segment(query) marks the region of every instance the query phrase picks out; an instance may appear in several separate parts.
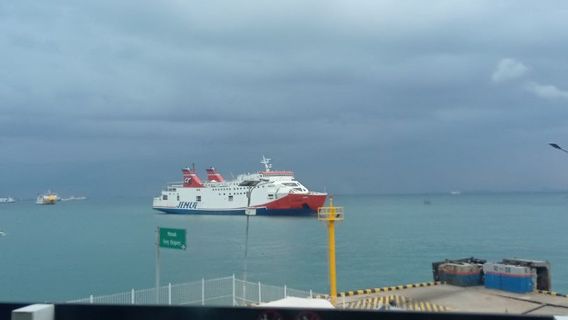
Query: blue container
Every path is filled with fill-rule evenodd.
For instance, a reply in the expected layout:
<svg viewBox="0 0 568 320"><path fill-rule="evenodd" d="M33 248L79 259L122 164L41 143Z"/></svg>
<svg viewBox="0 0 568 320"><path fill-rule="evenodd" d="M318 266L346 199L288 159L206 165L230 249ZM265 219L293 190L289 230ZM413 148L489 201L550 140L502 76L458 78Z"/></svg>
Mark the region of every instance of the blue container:
<svg viewBox="0 0 568 320"><path fill-rule="evenodd" d="M529 276L520 276L503 274L502 279L502 284L501 289L505 291L519 293L525 293L533 291L532 278Z"/></svg>
<svg viewBox="0 0 568 320"><path fill-rule="evenodd" d="M440 281L445 282L451 284L454 280L454 276L451 274L443 272L441 272L440 271L439 276Z"/></svg>
<svg viewBox="0 0 568 320"><path fill-rule="evenodd" d="M454 282L455 285L462 286L477 286L482 284L481 279L481 275L480 273L476 273L474 274L461 274L455 275Z"/></svg>
<svg viewBox="0 0 568 320"><path fill-rule="evenodd" d="M501 276L499 273L495 273L491 272L492 273L485 273L485 277L484 284L485 287L491 289L496 289L500 290L502 286L501 283Z"/></svg>
<svg viewBox="0 0 568 320"><path fill-rule="evenodd" d="M533 291L533 285L532 276L530 268L518 266L506 265L502 265L501 270L501 290L518 293L525 293Z"/></svg>
<svg viewBox="0 0 568 320"><path fill-rule="evenodd" d="M482 284L481 275L481 271L479 266L470 264L461 264L448 263L440 265L439 270L439 276L440 280L452 285L461 286L477 286Z"/></svg>
<svg viewBox="0 0 568 320"><path fill-rule="evenodd" d="M502 265L493 263L486 263L483 265L484 277L484 285L486 288L493 289L501 290L502 285L501 274L502 269Z"/></svg>

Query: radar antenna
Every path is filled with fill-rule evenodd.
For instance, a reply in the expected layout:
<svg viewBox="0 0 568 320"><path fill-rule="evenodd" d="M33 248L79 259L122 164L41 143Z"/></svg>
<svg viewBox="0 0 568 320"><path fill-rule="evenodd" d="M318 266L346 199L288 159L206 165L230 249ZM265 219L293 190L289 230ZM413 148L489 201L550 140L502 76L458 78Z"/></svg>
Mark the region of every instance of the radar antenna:
<svg viewBox="0 0 568 320"><path fill-rule="evenodd" d="M266 158L263 154L262 161L259 163L264 164L266 173L267 172L271 172L270 171L272 167L272 164L270 164L271 159L270 158Z"/></svg>

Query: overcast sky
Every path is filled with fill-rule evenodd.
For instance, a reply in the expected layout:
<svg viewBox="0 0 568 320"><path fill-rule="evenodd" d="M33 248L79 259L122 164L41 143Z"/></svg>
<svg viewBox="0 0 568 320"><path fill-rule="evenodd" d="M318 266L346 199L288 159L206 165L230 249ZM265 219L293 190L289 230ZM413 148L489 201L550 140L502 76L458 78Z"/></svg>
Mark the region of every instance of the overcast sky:
<svg viewBox="0 0 568 320"><path fill-rule="evenodd" d="M194 163L203 175L205 168L213 164L226 176L259 170L262 154L273 158L274 168L294 170L299 180L313 190L337 193L409 193L487 190L568 190L568 155L546 146L550 142L568 145L568 1L292 1L146 1L140 0L52 1L5 0L0 2L0 196L32 196L49 188L61 193L92 196L135 195L148 196L158 193L165 182L180 180L180 168Z"/></svg>

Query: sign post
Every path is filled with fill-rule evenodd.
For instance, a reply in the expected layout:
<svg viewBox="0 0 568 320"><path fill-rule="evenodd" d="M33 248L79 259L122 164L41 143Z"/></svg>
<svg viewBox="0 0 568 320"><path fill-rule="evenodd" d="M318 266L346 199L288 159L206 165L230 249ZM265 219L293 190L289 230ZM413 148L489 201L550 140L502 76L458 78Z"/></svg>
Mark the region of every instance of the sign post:
<svg viewBox="0 0 568 320"><path fill-rule="evenodd" d="M184 229L163 228L157 227L156 232L156 303L159 303L160 274L160 247L165 248L181 250L186 250L187 246L186 241L186 230Z"/></svg>
<svg viewBox="0 0 568 320"><path fill-rule="evenodd" d="M336 283L336 270L335 247L335 222L340 222L344 220L344 214L343 207L334 207L333 202L333 196L330 196L329 201L329 207L322 207L318 208L318 220L327 222L328 227L329 265L330 292L331 304L336 305L337 290Z"/></svg>

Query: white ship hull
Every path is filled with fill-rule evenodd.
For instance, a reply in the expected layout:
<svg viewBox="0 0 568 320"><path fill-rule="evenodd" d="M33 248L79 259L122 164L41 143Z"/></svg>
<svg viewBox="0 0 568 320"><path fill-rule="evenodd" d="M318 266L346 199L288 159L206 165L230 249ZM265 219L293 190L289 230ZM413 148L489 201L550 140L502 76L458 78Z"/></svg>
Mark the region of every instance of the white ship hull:
<svg viewBox="0 0 568 320"><path fill-rule="evenodd" d="M14 198L10 197L2 197L4 198L0 198L0 203L14 203L16 202Z"/></svg>

